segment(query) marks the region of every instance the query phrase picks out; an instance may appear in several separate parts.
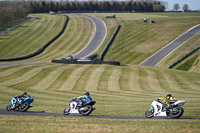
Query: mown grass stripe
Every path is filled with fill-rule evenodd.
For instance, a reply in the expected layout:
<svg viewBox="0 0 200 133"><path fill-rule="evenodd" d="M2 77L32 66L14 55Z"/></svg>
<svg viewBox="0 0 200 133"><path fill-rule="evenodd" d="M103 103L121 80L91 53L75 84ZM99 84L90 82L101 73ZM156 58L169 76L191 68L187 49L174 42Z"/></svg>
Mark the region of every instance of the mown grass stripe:
<svg viewBox="0 0 200 133"><path fill-rule="evenodd" d="M29 89L33 86L40 83L41 81L41 79L45 78L53 69L53 67L49 67L51 68L45 68L43 69L33 77L23 82L19 83L15 85L10 86L8 87L12 87L18 89L23 89L28 88Z"/></svg>
<svg viewBox="0 0 200 133"><path fill-rule="evenodd" d="M159 81L156 73L150 69L149 68L147 72L149 76L148 75L148 79L149 87L153 89L151 90L160 91L164 91L164 89L162 89L161 85L160 87L160 82Z"/></svg>
<svg viewBox="0 0 200 133"><path fill-rule="evenodd" d="M16 78L21 76L32 69L34 68L23 68L11 74L6 76L0 77L0 82L8 81Z"/></svg>
<svg viewBox="0 0 200 133"><path fill-rule="evenodd" d="M130 80L130 76L131 70L127 68L123 68L122 71L122 73L120 77L119 82L121 90L127 90L125 91L130 90L131 90L130 85L129 87L130 83L129 85Z"/></svg>
<svg viewBox="0 0 200 133"><path fill-rule="evenodd" d="M164 73L160 70L157 70L153 71L157 74L157 78L160 84L161 88L167 91L172 90L172 88L170 87L168 82L166 82L166 78Z"/></svg>
<svg viewBox="0 0 200 133"><path fill-rule="evenodd" d="M73 71L73 69L69 68L68 68L64 70L59 76L50 86L48 89L51 90L59 90L64 83L66 80L67 82L67 80Z"/></svg>
<svg viewBox="0 0 200 133"><path fill-rule="evenodd" d="M58 78L56 77L60 77L59 76L63 71L62 67L58 67L60 68L54 69L44 78L40 81L40 83L33 86L31 87L34 89L45 89L49 88L49 87L52 83L53 82Z"/></svg>
<svg viewBox="0 0 200 133"><path fill-rule="evenodd" d="M106 67L105 65L100 65L102 66L96 66L99 68L97 68L91 72L90 76L86 84L85 88L90 91L97 91L98 87L98 84L100 79L103 72L105 71Z"/></svg>
<svg viewBox="0 0 200 133"><path fill-rule="evenodd" d="M149 85L149 84L148 80L149 82L148 77L149 79L148 75L149 76L146 69L142 68L139 68L139 70L140 74L139 72L140 85L142 89L148 91L149 90L153 90Z"/></svg>
<svg viewBox="0 0 200 133"><path fill-rule="evenodd" d="M111 70L112 68L112 72L109 77L108 84L108 90L111 91L117 91L121 90L120 86L120 82L119 82L122 72L121 67L113 67L112 65Z"/></svg>
<svg viewBox="0 0 200 133"><path fill-rule="evenodd" d="M75 87L74 85L73 90L84 90L88 88L85 88L86 85L91 74L97 67L95 66L91 66L89 67L83 71L81 75L77 81Z"/></svg>
<svg viewBox="0 0 200 133"><path fill-rule="evenodd" d="M140 72L138 67L134 66L135 67L130 67L130 71L131 69L130 73L129 84L131 90L136 91L142 91L142 89L140 83L140 77L139 79Z"/></svg>
<svg viewBox="0 0 200 133"><path fill-rule="evenodd" d="M73 71L65 83L61 86L59 90L63 91L72 90L73 90L73 89L77 82L80 77L84 71L90 67L90 65L79 65L79 67L77 66Z"/></svg>
<svg viewBox="0 0 200 133"><path fill-rule="evenodd" d="M98 85L98 90L100 91L104 90L104 91L109 89L108 82L110 76L113 70L113 68L109 66L106 68L105 69L100 78Z"/></svg>

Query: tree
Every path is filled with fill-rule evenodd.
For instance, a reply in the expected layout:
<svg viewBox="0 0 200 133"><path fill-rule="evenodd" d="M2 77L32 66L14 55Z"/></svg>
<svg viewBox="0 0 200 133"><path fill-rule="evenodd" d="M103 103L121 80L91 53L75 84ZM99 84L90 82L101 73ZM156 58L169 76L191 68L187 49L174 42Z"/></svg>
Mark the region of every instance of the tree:
<svg viewBox="0 0 200 133"><path fill-rule="evenodd" d="M184 12L185 12L189 11L189 7L188 4L184 4L183 7Z"/></svg>
<svg viewBox="0 0 200 133"><path fill-rule="evenodd" d="M175 11L179 11L177 10L181 8L180 7L178 3L175 3L173 8Z"/></svg>

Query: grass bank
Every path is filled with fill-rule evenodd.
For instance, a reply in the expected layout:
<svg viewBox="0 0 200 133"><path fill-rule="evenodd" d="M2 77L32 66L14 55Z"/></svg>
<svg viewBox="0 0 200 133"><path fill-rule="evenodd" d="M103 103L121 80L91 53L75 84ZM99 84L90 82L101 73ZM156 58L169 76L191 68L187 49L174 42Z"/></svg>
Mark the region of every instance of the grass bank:
<svg viewBox="0 0 200 133"><path fill-rule="evenodd" d="M164 46L195 25L198 24L200 20L199 13L116 13L116 18L106 19L105 17L111 14L108 13L100 13L96 14L90 14L102 18L105 22L108 28L108 38L110 38L112 34L113 28L119 23L121 27L120 31L105 57L105 60L112 60L119 61L123 64L139 64L154 53ZM150 19L156 22L151 24L148 22L144 24L144 18ZM189 47L195 46L193 43L198 43L199 41L193 38L193 42L189 42L192 46ZM105 40L106 43L109 39ZM196 38L200 38L197 35ZM166 69L169 66L165 66Z"/></svg>
<svg viewBox="0 0 200 133"><path fill-rule="evenodd" d="M130 120L110 119L106 119L88 118L90 119L84 118L77 118L55 117L51 117L29 116L2 116L1 114L0 118L1 122L0 124L1 128L1 132L27 132L44 132L42 133L51 132L81 132L94 133L92 132L99 133L105 132L114 133L128 133L132 132L143 133L158 133L162 131L164 133L172 132L181 133L183 132L188 133L195 133L200 132L199 126L200 120L145 120Z"/></svg>

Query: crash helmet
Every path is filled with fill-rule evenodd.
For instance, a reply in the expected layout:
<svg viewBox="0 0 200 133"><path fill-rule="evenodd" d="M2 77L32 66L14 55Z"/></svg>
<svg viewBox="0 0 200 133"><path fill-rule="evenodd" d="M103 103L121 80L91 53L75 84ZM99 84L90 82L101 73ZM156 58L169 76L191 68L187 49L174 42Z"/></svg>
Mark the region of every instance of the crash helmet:
<svg viewBox="0 0 200 133"><path fill-rule="evenodd" d="M167 94L166 97L168 99L169 99L173 96L171 94Z"/></svg>
<svg viewBox="0 0 200 133"><path fill-rule="evenodd" d="M88 92L86 92L85 95L90 96L90 93Z"/></svg>
<svg viewBox="0 0 200 133"><path fill-rule="evenodd" d="M27 95L27 92L24 92L23 95Z"/></svg>

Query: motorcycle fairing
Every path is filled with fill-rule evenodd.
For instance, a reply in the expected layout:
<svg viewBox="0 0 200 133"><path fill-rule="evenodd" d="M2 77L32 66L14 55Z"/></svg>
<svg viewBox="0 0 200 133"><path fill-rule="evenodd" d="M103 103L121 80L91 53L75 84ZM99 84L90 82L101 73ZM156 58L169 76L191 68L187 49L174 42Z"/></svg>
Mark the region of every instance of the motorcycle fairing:
<svg viewBox="0 0 200 133"><path fill-rule="evenodd" d="M163 111L163 107L162 103L156 102L158 101L153 101L152 104L154 108L154 116L167 116L166 111Z"/></svg>
<svg viewBox="0 0 200 133"><path fill-rule="evenodd" d="M73 101L71 101L70 104L70 113L75 114L79 114L79 112L77 108L77 102Z"/></svg>

